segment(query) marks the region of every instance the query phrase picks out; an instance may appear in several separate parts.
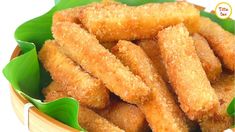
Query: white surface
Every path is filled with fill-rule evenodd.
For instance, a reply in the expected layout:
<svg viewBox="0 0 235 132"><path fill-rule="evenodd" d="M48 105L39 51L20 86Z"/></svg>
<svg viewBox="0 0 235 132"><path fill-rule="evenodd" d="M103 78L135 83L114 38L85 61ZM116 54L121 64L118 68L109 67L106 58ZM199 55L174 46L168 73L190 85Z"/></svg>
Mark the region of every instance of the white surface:
<svg viewBox="0 0 235 132"><path fill-rule="evenodd" d="M54 5L54 1L52 0L3 0L5 1L1 1L0 8L0 73L0 105L1 103L0 112L0 131L15 132L25 132L24 126L17 117L12 108L10 100L9 84L8 82L2 74L2 69L9 61L10 56L12 53L16 45L16 43L14 39L14 32L17 27L18 26L24 22L28 20L38 16L46 12Z"/></svg>
<svg viewBox="0 0 235 132"><path fill-rule="evenodd" d="M44 1L38 0L4 0L0 5L0 61L0 72L1 70L0 79L0 105L1 103L0 112L0 131L4 130L10 132L14 131L21 132L26 131L14 112L11 105L10 98L9 87L8 82L2 74L2 69L9 61L10 56L12 52L16 45L16 43L14 39L14 32L17 27L18 26L22 23L30 19L40 15L44 13L50 9L54 4L54 0L42 0ZM212 3L212 1L198 0L189 0L193 3L196 1L200 5L204 5L208 7L213 9L215 5L218 2ZM231 5L235 5L233 0L229 0L231 4ZM233 18L234 18L235 13L232 14ZM235 10L234 6L233 6L233 10Z"/></svg>

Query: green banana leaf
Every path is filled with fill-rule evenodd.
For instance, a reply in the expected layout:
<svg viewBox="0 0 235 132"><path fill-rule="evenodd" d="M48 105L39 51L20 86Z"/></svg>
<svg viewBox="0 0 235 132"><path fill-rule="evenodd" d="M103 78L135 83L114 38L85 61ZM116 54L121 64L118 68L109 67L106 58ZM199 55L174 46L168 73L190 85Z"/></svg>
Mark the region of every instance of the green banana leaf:
<svg viewBox="0 0 235 132"><path fill-rule="evenodd" d="M174 2L177 0L116 0L114 1L120 2L124 4L126 4L130 6L136 6L148 3L155 3L170 2ZM55 0L55 4L59 3L61 1L59 0Z"/></svg>
<svg viewBox="0 0 235 132"><path fill-rule="evenodd" d="M227 109L227 112L230 116L235 117L235 98L233 98L233 99L230 103Z"/></svg>
<svg viewBox="0 0 235 132"><path fill-rule="evenodd" d="M16 91L24 96L32 103L41 111L58 120L68 125L81 131L86 131L80 127L77 120L78 116L79 103L72 98L64 98L60 99L47 103L40 101L44 98L41 92L42 88L47 86L51 81L49 74L42 66L38 60L37 52L42 46L45 40L53 39L51 31L52 19L54 12L65 9L88 4L94 2L99 2L102 0L55 0L56 5L48 12L41 16L26 22L21 25L16 29L15 34L15 38L21 49L21 55L15 58L9 62L3 70L3 73L8 80ZM139 5L152 2L171 2L176 0L117 0L117 1L133 6ZM226 21L219 24L227 30L234 30L231 28L225 28L228 26L225 24L231 25L231 23ZM210 13L209 15L205 17L210 17Z"/></svg>
<svg viewBox="0 0 235 132"><path fill-rule="evenodd" d="M217 23L223 28L228 31L234 34L235 34L235 21L231 19L222 19L218 18L215 14L213 14L203 11L201 11L200 14L202 16L210 18L211 20Z"/></svg>

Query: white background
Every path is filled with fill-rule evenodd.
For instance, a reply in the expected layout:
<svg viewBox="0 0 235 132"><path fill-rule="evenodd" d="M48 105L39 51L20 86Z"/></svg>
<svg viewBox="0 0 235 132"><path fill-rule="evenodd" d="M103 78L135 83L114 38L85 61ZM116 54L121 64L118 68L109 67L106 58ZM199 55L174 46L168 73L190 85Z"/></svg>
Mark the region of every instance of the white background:
<svg viewBox="0 0 235 132"><path fill-rule="evenodd" d="M2 0L0 6L0 131L13 132L23 132L27 131L25 130L23 125L17 117L12 108L10 100L9 84L8 82L2 74L2 69L9 61L10 56L14 49L16 45L16 43L14 39L14 32L17 27L18 26L24 22L47 12L54 4L54 0Z"/></svg>
<svg viewBox="0 0 235 132"><path fill-rule="evenodd" d="M16 116L12 108L10 100L9 86L7 80L3 77L2 73L2 69L9 61L10 56L14 49L16 45L16 43L14 39L14 32L17 27L18 26L22 23L30 19L40 15L46 12L54 5L54 1L52 0L5 0L1 2L0 7L0 131L4 130L5 131L11 132L15 131L20 132L26 131L25 130L23 126ZM213 0L208 1L202 0L189 0L190 2L195 3L195 2L200 4L198 5L204 5L204 7L208 7L210 9L214 9L216 4L222 1L220 0ZM225 1L229 1L230 5L235 5L235 2L232 0L224 0ZM235 14L233 11L232 17L235 18ZM233 10L235 10L235 7L233 7Z"/></svg>

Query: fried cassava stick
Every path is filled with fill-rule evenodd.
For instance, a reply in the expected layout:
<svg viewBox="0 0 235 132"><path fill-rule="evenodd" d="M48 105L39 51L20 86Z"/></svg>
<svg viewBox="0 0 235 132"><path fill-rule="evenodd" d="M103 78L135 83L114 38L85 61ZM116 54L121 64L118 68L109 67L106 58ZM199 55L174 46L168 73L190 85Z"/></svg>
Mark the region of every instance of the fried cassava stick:
<svg viewBox="0 0 235 132"><path fill-rule="evenodd" d="M130 103L138 104L148 100L150 93L150 88L146 86L144 82L139 78L141 77L136 76L126 67L112 54L106 49L101 45L99 43L95 36L92 35L78 25L73 23L64 22L62 23L58 23L54 25L52 29L54 37L59 43L61 47L63 47L64 52L71 58L76 62L81 65L84 69L92 74L96 77L102 80L102 81L110 91L121 97L124 100Z"/></svg>
<svg viewBox="0 0 235 132"><path fill-rule="evenodd" d="M179 24L173 27L169 27L161 31L157 36L161 54L163 61L165 65L170 82L178 97L182 110L186 113L188 117L192 120L198 119L199 120L203 118L203 116L208 116L214 112L215 112L218 106L219 102L214 90L211 86L209 81L198 57L194 46L193 39L189 35L189 33L186 28L183 24Z"/></svg>
<svg viewBox="0 0 235 132"><path fill-rule="evenodd" d="M152 100L149 101L142 105L138 105L145 115L148 122L153 132L166 131L172 131L176 132L188 131L186 120L183 113L177 105L175 101L174 100L172 95L166 86L160 75L157 73L151 61L140 47L130 42L122 40L120 40L117 44L112 50L112 51L123 63L124 64L130 68L133 73L141 77L144 82L150 87L153 92L152 93Z"/></svg>
<svg viewBox="0 0 235 132"><path fill-rule="evenodd" d="M48 70L53 80L63 85L63 92L65 92L68 96L73 97L78 100L82 104L89 107L96 108L103 108L108 104L109 100L109 92L104 85L99 79L93 77L89 74L83 70L82 70L80 66L75 64L71 59L66 56L61 52L60 51L59 45L57 45L57 42L52 40L47 40L49 41L46 41L39 53L39 58L46 70Z"/></svg>
<svg viewBox="0 0 235 132"><path fill-rule="evenodd" d="M210 20L209 18L201 17L199 23L200 21L200 24L199 33L206 38L209 43L210 47L212 48L214 52L221 60L227 69L232 70L230 71L235 71L235 36L231 33L227 31L226 31L216 23Z"/></svg>
<svg viewBox="0 0 235 132"><path fill-rule="evenodd" d="M192 5L185 2L171 2L167 3L155 3L147 4L139 6L129 6L122 4L98 4L84 8L80 11L79 20L88 31L96 36L101 42L112 41L117 41L122 39L126 40L145 39L154 37L160 30L171 25L174 25L182 22L186 24L188 29L193 32L197 31L198 25L199 15L199 11Z"/></svg>

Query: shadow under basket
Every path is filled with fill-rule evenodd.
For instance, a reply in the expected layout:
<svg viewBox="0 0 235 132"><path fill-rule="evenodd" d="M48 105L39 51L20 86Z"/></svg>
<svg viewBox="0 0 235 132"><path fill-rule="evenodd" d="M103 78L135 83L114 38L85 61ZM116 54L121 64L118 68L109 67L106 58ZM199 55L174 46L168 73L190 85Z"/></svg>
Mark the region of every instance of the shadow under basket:
<svg viewBox="0 0 235 132"><path fill-rule="evenodd" d="M79 132L79 131L75 129L56 120L40 111L34 106L30 108L28 114L28 124L23 124L32 132L73 132ZM14 110L16 114L22 123L24 123L24 105L30 102L24 97L18 93L10 86L11 100L13 107ZM11 60L16 57L19 56L20 52L20 48L17 46L14 51L11 57Z"/></svg>

